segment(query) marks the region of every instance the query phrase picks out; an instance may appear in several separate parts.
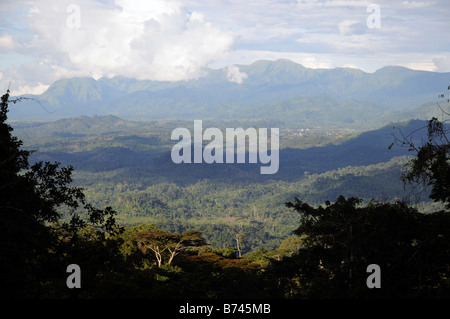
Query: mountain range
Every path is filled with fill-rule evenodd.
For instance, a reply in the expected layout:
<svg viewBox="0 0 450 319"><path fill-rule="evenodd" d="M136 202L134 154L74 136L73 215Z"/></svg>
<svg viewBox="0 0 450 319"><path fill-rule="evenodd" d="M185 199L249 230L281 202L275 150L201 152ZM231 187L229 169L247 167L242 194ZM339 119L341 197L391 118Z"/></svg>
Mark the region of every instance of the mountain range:
<svg viewBox="0 0 450 319"><path fill-rule="evenodd" d="M11 109L9 117L14 120L36 119L49 120L85 115L89 116L110 114L129 119L204 119L209 118L232 119L275 119L298 125L313 127L346 126L374 128L388 122L420 117L426 113L438 112L435 102L440 94L447 88L450 81L450 73L442 73L412 70L403 67L391 66L384 67L373 73L351 68L317 69L306 68L289 60L282 59L274 61L259 60L249 65L235 65L217 69L205 69L201 77L193 80L170 82L130 79L119 76L108 78L103 77L97 80L88 77L62 79L55 82L41 95L22 95L32 99L19 102Z"/></svg>
<svg viewBox="0 0 450 319"><path fill-rule="evenodd" d="M159 181L182 183L190 183L205 179L215 180L250 181L261 182L271 180L296 181L308 174L321 174L331 170L385 163L396 157L412 155L407 147L389 147L397 138L401 140L402 136L408 136L416 145L420 145L426 138L426 121L412 120L392 126L387 125L377 129L349 135L326 145L303 148L285 146L287 136L281 135L280 164L278 172L274 175L260 175L260 164L175 164L171 159L171 149L175 142L170 140L171 129L176 123L164 121L131 121L111 116L80 117L46 122L15 122L15 131L19 138L26 142L26 147L38 151L31 156L33 161L53 160L68 165L73 165L77 171L102 172L116 169L125 170L123 179L133 178L151 175L152 182ZM180 123L185 126L190 123Z"/></svg>

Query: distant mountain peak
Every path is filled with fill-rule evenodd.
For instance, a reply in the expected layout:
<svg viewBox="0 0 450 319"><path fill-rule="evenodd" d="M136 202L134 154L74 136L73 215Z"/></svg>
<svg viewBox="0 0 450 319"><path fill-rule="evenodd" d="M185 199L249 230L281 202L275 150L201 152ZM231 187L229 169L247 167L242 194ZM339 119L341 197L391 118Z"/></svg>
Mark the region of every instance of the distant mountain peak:
<svg viewBox="0 0 450 319"><path fill-rule="evenodd" d="M241 67L245 67L251 69L269 69L273 70L290 69L306 69L305 67L300 64L299 64L288 59L278 59L276 60L258 60L249 65L243 66L245 65L240 65Z"/></svg>
<svg viewBox="0 0 450 319"><path fill-rule="evenodd" d="M383 105L383 110L387 107L393 110L408 109L426 102L433 101L439 93L448 87L449 73L415 71L404 67L394 66L386 66L373 73L369 73L353 68L315 69L307 67L287 59L256 61L248 65L234 65L216 70L206 68L204 76L194 80L173 82L163 81L141 80L117 76L110 78L104 77L96 80L91 77L83 77L64 79L55 82L38 98L46 103L45 107L51 110L56 110L53 115L58 118L86 114L113 114L130 118L177 118L239 116L252 109L253 114L270 114L270 117L287 117L283 110L276 114L260 109L254 105L275 105L282 110L284 101L297 98L298 105L291 105L291 111L304 108L306 102L302 99L320 96L324 94L328 96L311 107L308 114L312 117L322 118L329 115L316 111L322 110L327 101L358 101L357 110L372 103ZM37 114L48 117L48 113L43 113L42 108L30 103L25 108L24 104L16 106L14 112L24 117L33 117Z"/></svg>
<svg viewBox="0 0 450 319"><path fill-rule="evenodd" d="M387 66L385 66L375 71L375 75L377 73L391 73L396 72L394 73L403 72L408 72L413 73L418 71L402 66L390 65Z"/></svg>

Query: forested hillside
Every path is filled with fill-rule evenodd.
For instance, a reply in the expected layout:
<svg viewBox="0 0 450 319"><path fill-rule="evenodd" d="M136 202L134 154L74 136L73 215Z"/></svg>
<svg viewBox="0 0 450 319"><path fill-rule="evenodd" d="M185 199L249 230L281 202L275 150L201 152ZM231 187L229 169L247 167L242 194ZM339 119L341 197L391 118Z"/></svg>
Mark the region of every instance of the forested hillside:
<svg viewBox="0 0 450 319"><path fill-rule="evenodd" d="M281 126L280 169L275 175L260 175L258 164L174 164L170 158L170 151L175 142L170 140L171 127L192 127L193 122L181 121L130 121L111 116L81 117L48 122L17 122L15 132L26 143L26 147L38 151L30 156L31 161L57 161L74 167L74 184L83 188L88 199L99 206L112 206L119 213L117 218L122 224L133 225L151 223L170 232L183 232L190 229L201 230L210 245L216 248L236 247L235 234L244 233L246 237L241 244L242 252L249 252L259 248L273 249L279 246L284 239L291 236L299 217L284 206L286 202L298 197L311 204L319 205L328 200L335 200L339 195L356 196L367 202L371 200L405 200L423 210L429 210L433 207L426 193L420 194L404 186L401 177L403 166L411 155L407 148L389 146L399 134L408 134L424 126L425 121L411 121L400 124L391 124L377 130L351 134L349 130L342 129L304 130ZM209 126L260 127L271 123L260 121L217 121L204 121ZM425 137L426 132L420 129L415 136L416 142Z"/></svg>
<svg viewBox="0 0 450 319"><path fill-rule="evenodd" d="M2 96L0 158L1 187L9 190L1 197L2 253L8 277L3 280L2 294L11 297L46 298L202 298L211 299L234 298L390 298L448 297L448 266L450 262L448 252L450 221L444 209L448 208L448 164L446 144L439 144L447 129L436 118L428 122L412 121L354 134L350 131L329 129L314 130L281 126L280 171L274 175L260 175L254 164L177 164L170 161L170 151L173 143L167 136L174 124L189 127L186 121L129 121L114 117L85 117L48 122L14 123L16 130L6 122L10 95ZM372 265L383 268L383 289L368 289L367 268ZM414 189L403 188L402 175L415 186L420 179L431 177L431 189L420 195ZM83 289L73 290L80 282L75 276L72 283L61 270L68 266L83 268ZM227 127L231 122L214 121L217 126ZM379 277L371 285L379 286Z"/></svg>

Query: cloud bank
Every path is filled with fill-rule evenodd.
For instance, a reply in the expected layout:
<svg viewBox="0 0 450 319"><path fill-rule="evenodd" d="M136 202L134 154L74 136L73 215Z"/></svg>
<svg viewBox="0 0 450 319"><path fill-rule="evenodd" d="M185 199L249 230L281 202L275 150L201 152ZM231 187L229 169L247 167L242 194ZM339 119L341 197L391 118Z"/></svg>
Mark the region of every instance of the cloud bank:
<svg viewBox="0 0 450 319"><path fill-rule="evenodd" d="M227 67L227 79L231 82L237 83L238 84L242 84L243 82L248 76L245 72L241 72L239 68L238 67L234 65L231 65Z"/></svg>
<svg viewBox="0 0 450 319"><path fill-rule="evenodd" d="M203 13L189 11L178 2L170 0L135 1L131 0L118 0L111 2L80 1L75 4L69 1L54 1L44 0L27 5L27 13L20 24L27 32L0 35L0 50L12 50L23 55L32 56L32 60L19 66L11 67L3 71L3 80L12 79L14 87L20 86L19 91L52 82L63 77L82 76L98 77L120 75L133 78L166 81L188 80L199 77L203 68L209 63L227 55L234 41L233 35L213 25Z"/></svg>
<svg viewBox="0 0 450 319"><path fill-rule="evenodd" d="M12 89L21 93L36 93L58 79L77 76L108 77L116 75L141 79L172 81L193 79L201 76L204 67L216 68L251 63L258 59L270 59L287 58L311 68L326 68L354 66L370 73L386 65L399 65L415 69L450 73L450 39L447 34L450 27L450 2L446 0L415 1L410 0L219 0L40 0L6 0L0 2L0 86L6 89L10 81ZM245 76L231 66L227 71L229 80L237 83L245 81Z"/></svg>

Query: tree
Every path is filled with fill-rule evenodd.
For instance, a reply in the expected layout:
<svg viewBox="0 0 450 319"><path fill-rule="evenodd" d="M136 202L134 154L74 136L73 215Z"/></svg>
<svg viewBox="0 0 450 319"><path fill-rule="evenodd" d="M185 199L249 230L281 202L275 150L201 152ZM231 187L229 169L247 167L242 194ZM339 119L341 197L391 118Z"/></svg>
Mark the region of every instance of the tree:
<svg viewBox="0 0 450 319"><path fill-rule="evenodd" d="M302 237L298 237L292 236L294 237L289 237L284 239L279 246L276 251L277 251L279 257L277 258L284 256L290 256L298 252L300 248L304 247L304 238Z"/></svg>
<svg viewBox="0 0 450 319"><path fill-rule="evenodd" d="M243 242L246 237L245 232L244 234L241 230L240 232L236 234L234 238L236 242L236 250L237 248L239 258L243 257L242 256L241 251L242 245L243 247Z"/></svg>
<svg viewBox="0 0 450 319"><path fill-rule="evenodd" d="M408 164L408 169L404 176L404 181L410 183L431 186L430 198L436 201L440 201L446 204L446 208L450 208L450 142L447 136L448 128L445 124L434 117L428 121L427 128L428 141L420 147L410 144L410 145L417 153L416 157L411 160Z"/></svg>
<svg viewBox="0 0 450 319"><path fill-rule="evenodd" d="M394 142L400 145L409 147L409 150L416 152L416 156L407 163L407 169L404 174L403 178L404 184L408 183L414 186L421 185L427 187L431 187L430 198L437 202L441 202L445 203L446 207L450 209L450 141L448 135L450 128L446 123L449 120L439 120L435 117L432 117L424 128L427 130L427 141L420 146L415 143L413 139L415 131L407 136L401 135L400 137L396 137ZM450 114L440 102L436 103L442 112L443 116L449 116ZM443 101L449 104L450 98ZM445 98L444 93L438 97ZM450 90L450 85L447 89Z"/></svg>
<svg viewBox="0 0 450 319"><path fill-rule="evenodd" d="M328 201L323 205L315 208L297 199L293 202L286 203L287 207L295 209L301 216L301 225L293 232L304 238L303 244L298 253L275 264L276 273L280 273L289 295L292 295L292 286L296 287L296 293L306 297L367 298L373 297L386 298L448 297L450 293L449 279L450 273L450 215L446 212L422 214L402 202L391 203L371 202L363 207L360 199L352 197L347 199L340 195L334 204ZM417 153L416 157L409 161L403 179L405 183L420 184L431 186L430 198L444 203L450 209L450 144L448 136L449 128L444 120L440 121L435 116L426 123L427 139L421 146L417 145L413 135L416 131L407 136L401 134L401 138L396 138L390 148L396 143L405 146ZM367 289L365 279L367 278L366 267L371 264L377 264L382 270L382 289ZM438 104L443 114L450 115L439 103Z"/></svg>
<svg viewBox="0 0 450 319"><path fill-rule="evenodd" d="M146 231L135 234L138 247L145 255L148 249L152 251L156 258L158 267L160 267L164 264L162 259L168 259L165 264L170 265L176 255L177 255L182 251L192 247L206 246L206 243L202 237L202 233L194 230L188 231L182 234L176 233L171 233L159 230L153 231Z"/></svg>
<svg viewBox="0 0 450 319"><path fill-rule="evenodd" d="M450 289L447 279L450 274L450 235L450 215L444 213L423 214L401 202L393 203L371 203L363 207L359 198L346 198L339 196L335 203L326 202L325 205L315 208L297 199L286 204L301 214L301 223L294 233L305 238L298 254L290 258L285 258L278 264L280 276L290 274L290 278L297 278L301 288L296 292L304 297L313 298L397 298L444 297L449 295ZM367 274L366 269L369 264L378 264L382 269L382 289L369 289L366 285ZM292 281L285 281L290 285Z"/></svg>
<svg viewBox="0 0 450 319"><path fill-rule="evenodd" d="M41 295L43 285L53 275L49 273L52 264L67 257L67 252L61 249L76 245L79 231L89 225L95 226L99 235L103 237L122 231L115 223L115 212L110 206L103 209L98 209L87 203L81 188L68 186L72 181L71 175L73 168L69 166L60 168L59 163L41 162L30 165L28 159L32 152L21 149L23 143L12 134L13 129L7 122L7 116L9 103L17 103L18 99L9 100L9 89L1 98L0 111L0 248L2 275L1 294L10 297L37 297ZM65 241L60 241L63 236Z"/></svg>

